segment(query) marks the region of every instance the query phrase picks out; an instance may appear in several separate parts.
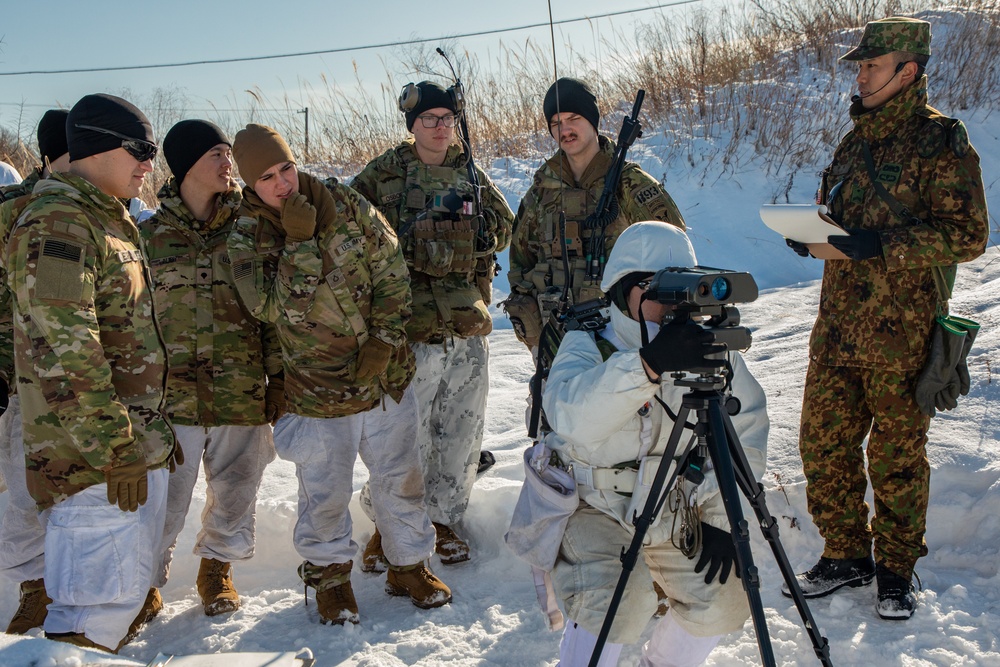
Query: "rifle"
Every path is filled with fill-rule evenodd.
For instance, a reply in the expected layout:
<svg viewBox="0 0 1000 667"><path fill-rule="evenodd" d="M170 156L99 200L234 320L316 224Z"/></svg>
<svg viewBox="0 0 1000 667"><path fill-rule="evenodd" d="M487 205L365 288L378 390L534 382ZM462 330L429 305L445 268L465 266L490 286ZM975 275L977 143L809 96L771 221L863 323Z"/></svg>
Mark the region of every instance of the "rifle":
<svg viewBox="0 0 1000 667"><path fill-rule="evenodd" d="M605 229L619 216L619 204L615 193L619 186L627 152L636 139L642 136L642 128L638 118L646 91L639 89L630 115L625 117L616 143L616 147L612 163L605 177L604 187L595 211L587 218L583 225L591 231L586 254L587 268L586 277L592 281L599 281L602 275L605 261Z"/></svg>

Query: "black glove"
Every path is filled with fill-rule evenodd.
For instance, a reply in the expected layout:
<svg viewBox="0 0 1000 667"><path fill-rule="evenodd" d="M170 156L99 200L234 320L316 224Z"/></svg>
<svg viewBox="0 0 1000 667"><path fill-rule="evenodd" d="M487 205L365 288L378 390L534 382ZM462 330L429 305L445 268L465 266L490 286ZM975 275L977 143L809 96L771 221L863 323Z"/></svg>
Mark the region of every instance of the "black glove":
<svg viewBox="0 0 1000 667"><path fill-rule="evenodd" d="M828 242L852 260L862 260L882 256L882 244L879 231L859 229L846 229L850 236L836 235L828 237Z"/></svg>
<svg viewBox="0 0 1000 667"><path fill-rule="evenodd" d="M810 257L811 255L808 248L806 244L800 243L791 239L786 238L786 244L797 254L802 257Z"/></svg>
<svg viewBox="0 0 1000 667"><path fill-rule="evenodd" d="M656 336L645 346L640 349L640 356L655 374L661 375L665 372L690 370L697 368L722 368L725 364L724 354L727 349L725 345L714 343L714 334L688 319L676 319L661 327ZM720 358L710 359L706 357L713 354L720 355Z"/></svg>
<svg viewBox="0 0 1000 667"><path fill-rule="evenodd" d="M702 531L702 549L700 557L695 567L695 572L700 573L707 565L708 569L704 581L709 585L718 573L720 585L726 583L732 568L738 578L740 574L738 568L733 568L736 558L736 550L730 533L713 527L703 522L701 527Z"/></svg>

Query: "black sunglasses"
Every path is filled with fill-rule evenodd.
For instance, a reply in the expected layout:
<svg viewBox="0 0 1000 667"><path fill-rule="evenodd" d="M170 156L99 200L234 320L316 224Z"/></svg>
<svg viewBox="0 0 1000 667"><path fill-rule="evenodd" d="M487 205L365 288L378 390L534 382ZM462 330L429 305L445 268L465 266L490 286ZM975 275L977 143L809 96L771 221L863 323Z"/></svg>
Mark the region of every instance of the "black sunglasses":
<svg viewBox="0 0 1000 667"><path fill-rule="evenodd" d="M103 134L114 136L122 140L121 147L133 157L140 162L154 159L158 152L158 145L144 140L137 139L109 130L91 125L75 124L76 128L88 130Z"/></svg>

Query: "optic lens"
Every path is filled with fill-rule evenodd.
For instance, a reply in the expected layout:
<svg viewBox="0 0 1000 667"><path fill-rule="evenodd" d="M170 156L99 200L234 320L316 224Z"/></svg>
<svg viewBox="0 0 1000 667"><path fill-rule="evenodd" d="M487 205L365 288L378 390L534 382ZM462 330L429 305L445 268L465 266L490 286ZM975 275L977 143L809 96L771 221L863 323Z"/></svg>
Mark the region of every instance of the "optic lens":
<svg viewBox="0 0 1000 667"><path fill-rule="evenodd" d="M717 277L712 283L711 288L712 296L718 301L725 301L731 294L731 285L729 281L722 277Z"/></svg>

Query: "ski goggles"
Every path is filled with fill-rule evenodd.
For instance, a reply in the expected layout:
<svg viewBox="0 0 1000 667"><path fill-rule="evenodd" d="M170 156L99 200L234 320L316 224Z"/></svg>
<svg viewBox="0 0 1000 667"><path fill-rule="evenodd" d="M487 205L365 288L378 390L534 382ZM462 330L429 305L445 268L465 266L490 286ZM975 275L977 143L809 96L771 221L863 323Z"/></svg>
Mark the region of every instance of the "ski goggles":
<svg viewBox="0 0 1000 667"><path fill-rule="evenodd" d="M124 135L113 131L91 125L75 124L76 128L87 130L116 137L122 140L121 147L139 162L155 159L158 152L158 147L156 144Z"/></svg>

